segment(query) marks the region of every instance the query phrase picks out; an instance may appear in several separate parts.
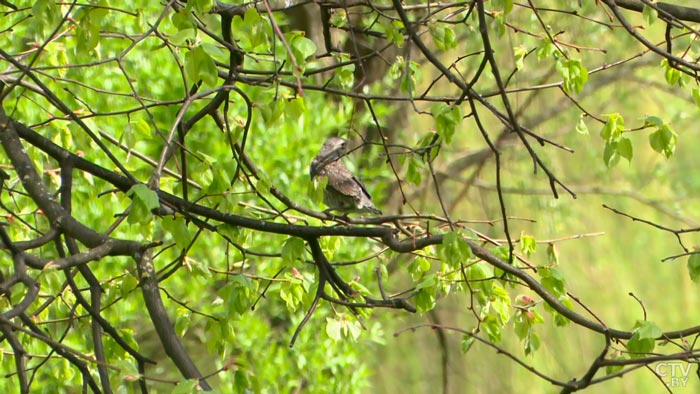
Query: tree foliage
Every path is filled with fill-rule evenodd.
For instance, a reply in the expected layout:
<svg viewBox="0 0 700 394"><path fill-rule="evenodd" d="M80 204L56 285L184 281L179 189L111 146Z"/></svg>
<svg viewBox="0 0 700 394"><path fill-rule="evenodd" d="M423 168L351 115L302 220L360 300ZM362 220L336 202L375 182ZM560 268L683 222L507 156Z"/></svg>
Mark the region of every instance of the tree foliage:
<svg viewBox="0 0 700 394"><path fill-rule="evenodd" d="M503 356L491 364L521 366L523 386L543 383L566 392L613 384L613 378L634 379L642 366L661 386L674 384L658 365L687 365L698 361L696 313L667 319L654 313L657 300L633 284L647 276L633 268L621 279L601 275L585 237L605 237L607 250L594 255L610 264L635 264L660 277L683 271L665 284L668 300L683 299L700 281L700 257L690 244L698 226L692 215L700 185L694 173L671 174L673 160L694 172L693 129L700 104L698 47L700 9L643 0L543 1L473 0L451 3L385 1L295 2L133 1L48 2L1 1L0 94L1 195L0 337L3 392L195 392L360 392L377 383L381 353L393 351L388 331L405 338L407 329L432 328L437 335L442 391L459 390L449 372L455 347L468 355L495 349ZM348 137L356 148L343 159L368 187L383 216L335 216L323 210L323 183L309 181L308 166L327 136ZM640 244L641 234L597 233L599 224L635 220L634 231L669 233L678 244ZM619 296L612 308L601 313L599 282L606 290L625 287L637 303L633 313ZM589 337L586 355L569 354L565 344ZM547 346L564 369L552 368L537 358ZM654 266L657 253L688 264ZM422 356L418 346L405 351L420 365ZM484 381L470 375L465 384L486 388ZM627 255L646 260L618 261ZM556 334L568 339L554 345Z"/></svg>

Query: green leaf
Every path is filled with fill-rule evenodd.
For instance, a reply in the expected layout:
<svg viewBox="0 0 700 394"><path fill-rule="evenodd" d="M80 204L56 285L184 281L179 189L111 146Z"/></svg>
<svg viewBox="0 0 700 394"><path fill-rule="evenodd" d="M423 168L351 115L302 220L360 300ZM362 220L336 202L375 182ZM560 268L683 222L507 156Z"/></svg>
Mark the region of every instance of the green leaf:
<svg viewBox="0 0 700 394"><path fill-rule="evenodd" d="M651 116L646 116L644 119L645 125L650 125L658 127L660 127L664 125L664 120L656 116L653 116L649 115Z"/></svg>
<svg viewBox="0 0 700 394"><path fill-rule="evenodd" d="M513 5L513 0L492 0L493 6L494 9L499 10L503 10L503 13L507 15L508 14L512 11Z"/></svg>
<svg viewBox="0 0 700 394"><path fill-rule="evenodd" d="M343 336L355 339L359 336L361 329L358 322L349 320L345 315L341 314L335 318L326 317L326 333L332 340L337 341L341 340Z"/></svg>
<svg viewBox="0 0 700 394"><path fill-rule="evenodd" d="M537 54L538 60L543 60L554 56L558 51L556 47L548 37L544 37L541 44L537 50Z"/></svg>
<svg viewBox="0 0 700 394"><path fill-rule="evenodd" d="M302 275L294 276L288 273L285 277L287 280L282 283L280 290L280 297L285 303L289 312L294 312L302 305L306 291Z"/></svg>
<svg viewBox="0 0 700 394"><path fill-rule="evenodd" d="M389 69L388 73L390 77L394 80L401 78L403 70L403 65L405 64L405 60L403 56L396 56L396 58L394 62Z"/></svg>
<svg viewBox="0 0 700 394"><path fill-rule="evenodd" d="M497 318L501 325L505 327L511 316L512 305L510 297L507 291L492 280L483 280L480 289L484 289L487 286L493 288L490 292L488 308L490 313Z"/></svg>
<svg viewBox="0 0 700 394"><path fill-rule="evenodd" d="M433 131L428 131L418 142L415 151L420 154L424 162L433 162L438 155L440 151L441 145L441 136Z"/></svg>
<svg viewBox="0 0 700 394"><path fill-rule="evenodd" d="M285 112L286 100L277 98L265 105L262 105L258 107L260 109L262 117L266 125L271 126L275 124L282 116Z"/></svg>
<svg viewBox="0 0 700 394"><path fill-rule="evenodd" d="M627 159L630 163L633 155L633 148L631 142L628 138L624 137L617 142L617 153L622 157Z"/></svg>
<svg viewBox="0 0 700 394"><path fill-rule="evenodd" d="M425 277L416 287L417 292L413 299L415 303L418 312L423 313L434 309L436 305L437 291L438 280L436 275L432 274Z"/></svg>
<svg viewBox="0 0 700 394"><path fill-rule="evenodd" d="M667 158L673 156L677 142L677 135L668 125L664 124L656 129L657 130L649 135L649 141L650 145L655 151L663 154Z"/></svg>
<svg viewBox="0 0 700 394"><path fill-rule="evenodd" d="M437 133L444 138L446 143L451 143L456 127L462 120L462 115L460 107L457 106L453 107L443 103L435 103L431 109L431 115L433 116Z"/></svg>
<svg viewBox="0 0 700 394"><path fill-rule="evenodd" d="M538 334L534 331L530 331L524 341L524 351L526 355L530 355L534 353L540 346L540 339Z"/></svg>
<svg viewBox="0 0 700 394"><path fill-rule="evenodd" d="M422 180L421 170L424 168L424 165L418 156L413 155L408 162L406 173L406 179L408 182L418 186L421 184Z"/></svg>
<svg viewBox="0 0 700 394"><path fill-rule="evenodd" d="M334 56L338 64L339 64L348 63L339 67L335 68L331 81L332 85L340 87L345 89L349 89L354 86L355 74L355 64L350 62L352 60L350 56L346 54L335 54Z"/></svg>
<svg viewBox="0 0 700 394"><path fill-rule="evenodd" d="M648 26L650 26L654 24L658 18L658 12L653 8L645 4L643 8L643 10L642 15Z"/></svg>
<svg viewBox="0 0 700 394"><path fill-rule="evenodd" d="M305 102L303 97L296 97L288 101L285 107L286 114L284 115L287 117L293 119L299 118L304 115L306 111L306 107Z"/></svg>
<svg viewBox="0 0 700 394"><path fill-rule="evenodd" d="M143 203L149 211L157 208L160 206L158 197L157 193L149 188L144 184L135 184L127 193L127 195L134 200L137 201L137 200Z"/></svg>
<svg viewBox="0 0 700 394"><path fill-rule="evenodd" d="M87 54L92 50L96 48L101 38L100 31L101 27L100 22L105 16L105 10L95 9L95 10L84 13L82 18L78 20L76 29L77 49L80 54Z"/></svg>
<svg viewBox="0 0 700 394"><path fill-rule="evenodd" d="M624 120L622 116L618 113L613 113L602 115L607 118L606 123L601 131L601 137L604 141L609 142L617 141L621 136L624 130Z"/></svg>
<svg viewBox="0 0 700 394"><path fill-rule="evenodd" d="M342 9L336 9L331 15L330 24L336 28L340 28L346 25L348 21L348 18L346 10Z"/></svg>
<svg viewBox="0 0 700 394"><path fill-rule="evenodd" d="M281 252L283 261L288 264L293 264L297 259L301 259L305 252L305 244L303 240L297 237L289 237L284 243L282 247L282 252Z"/></svg>
<svg viewBox="0 0 700 394"><path fill-rule="evenodd" d="M649 353L654 349L655 345L655 340L648 338L644 339L635 334L628 340L627 345L627 349L629 353L632 358L636 358L643 357Z"/></svg>
<svg viewBox="0 0 700 394"><path fill-rule="evenodd" d="M246 24L246 26L251 27L257 25L262 22L262 19L259 14L256 8L257 7L247 7L247 8L244 15L244 20Z"/></svg>
<svg viewBox="0 0 700 394"><path fill-rule="evenodd" d="M481 327L488 335L490 341L494 343L500 343L502 338L502 331L503 325L493 316L488 315L482 322Z"/></svg>
<svg viewBox="0 0 700 394"><path fill-rule="evenodd" d="M213 8L215 4L215 0L190 0L187 2L187 6L192 8L199 13L204 13L209 11Z"/></svg>
<svg viewBox="0 0 700 394"><path fill-rule="evenodd" d="M233 372L233 385L234 389L233 392L242 393L246 393L251 392L251 374L243 370L238 369Z"/></svg>
<svg viewBox="0 0 700 394"><path fill-rule="evenodd" d="M667 59L663 59L661 62L661 65L664 70L664 75L666 82L670 85L682 85L681 74L679 70L673 67L669 64Z"/></svg>
<svg viewBox="0 0 700 394"><path fill-rule="evenodd" d="M688 261L687 266L690 277L692 281L696 283L700 283L700 248L696 247L694 249L694 253L690 255Z"/></svg>
<svg viewBox="0 0 700 394"><path fill-rule="evenodd" d="M317 49L315 43L311 40L305 37L303 33L298 31L294 31L286 34L286 37L297 63L300 67L304 66L306 62L306 59L315 54Z"/></svg>
<svg viewBox="0 0 700 394"><path fill-rule="evenodd" d="M183 337L186 333L192 321L191 316L191 311L184 307L180 307L176 309L176 315L174 327L176 332L178 336Z"/></svg>
<svg viewBox="0 0 700 394"><path fill-rule="evenodd" d="M609 375L617 372L623 369L623 365L608 365L610 366L606 366L606 374ZM628 359L627 357L620 352L619 351L615 351L610 359L613 360L624 360Z"/></svg>
<svg viewBox="0 0 700 394"><path fill-rule="evenodd" d="M556 68L563 80L563 88L566 93L580 93L587 82L588 78L588 72L585 66L584 67L580 60L561 58L556 61Z"/></svg>
<svg viewBox="0 0 700 394"><path fill-rule="evenodd" d="M470 335L462 335L461 348L462 353L467 353L471 348L475 341L474 337Z"/></svg>
<svg viewBox="0 0 700 394"><path fill-rule="evenodd" d="M499 299L493 299L493 301L489 301L494 293L495 285L493 280L487 280L494 277L493 272L487 264L479 261L478 263L470 265L465 271L466 275L466 279L470 282L470 286L474 292L478 295L477 299L481 304L485 304L488 302L495 302Z"/></svg>
<svg viewBox="0 0 700 394"><path fill-rule="evenodd" d="M186 256L184 261L191 273L193 278L201 278L205 280L209 280L212 275L207 264L205 260L196 260Z"/></svg>
<svg viewBox="0 0 700 394"><path fill-rule="evenodd" d="M164 230L172 236L179 250L183 250L191 244L193 237L190 231L188 230L186 221L181 217L166 216L161 219L161 225Z"/></svg>
<svg viewBox="0 0 700 394"><path fill-rule="evenodd" d="M577 133L584 135L589 135L589 131L586 124L584 120L584 114L581 114L581 115L575 129Z"/></svg>
<svg viewBox="0 0 700 394"><path fill-rule="evenodd" d="M171 22L179 31L188 30L193 30L195 26L191 13L185 8L181 8L178 12L172 14L171 18Z"/></svg>
<svg viewBox="0 0 700 394"><path fill-rule="evenodd" d="M401 65L401 80L400 87L401 91L408 93L415 93L416 85L422 81L422 71L420 67L420 64L414 61L409 61L406 68L405 64Z"/></svg>
<svg viewBox="0 0 700 394"><path fill-rule="evenodd" d="M428 24L429 30L437 48L444 51L450 49L455 48L457 45L456 36L453 28L452 27L440 22L432 22Z"/></svg>
<svg viewBox="0 0 700 394"><path fill-rule="evenodd" d="M617 151L617 141L607 142L606 143L604 148L603 157L604 162L608 168L614 167L619 161L620 157Z"/></svg>
<svg viewBox="0 0 700 394"><path fill-rule="evenodd" d="M224 236L225 236L233 242L242 247L247 247L251 239L251 232L244 228L238 226L234 226L229 224L224 224L217 227L217 232Z"/></svg>
<svg viewBox="0 0 700 394"><path fill-rule="evenodd" d="M326 334L331 340L338 341L342 338L342 334L340 332L341 328L340 325L340 321L329 317L326 317Z"/></svg>
<svg viewBox="0 0 700 394"><path fill-rule="evenodd" d="M253 302L255 297L257 297L256 290L257 292L258 281L253 280L245 276L239 275L232 277L229 282L216 292L222 299L227 301L228 311L228 317L233 317L238 316L248 311Z"/></svg>
<svg viewBox="0 0 700 394"><path fill-rule="evenodd" d="M188 77L192 82L196 83L200 81L211 87L215 86L218 78L217 69L213 59L211 57L206 51L203 46L199 45L190 50L185 56L185 70Z"/></svg>
<svg viewBox="0 0 700 394"><path fill-rule="evenodd" d="M546 288L553 294L557 296L562 296L566 295L565 285L566 283L565 277L563 275L558 269L554 268L549 268L543 267L537 270L541 278L541 284Z"/></svg>
<svg viewBox="0 0 700 394"><path fill-rule="evenodd" d="M524 45L520 45L513 48L514 64L516 69L519 70L523 70L524 68L524 60L528 53L527 49Z"/></svg>
<svg viewBox="0 0 700 394"><path fill-rule="evenodd" d="M401 48L405 41L405 37L401 31L404 27L401 21L396 20L389 23L384 23L380 26L384 27L385 33L387 35L387 39L392 42L398 47Z"/></svg>
<svg viewBox="0 0 700 394"><path fill-rule="evenodd" d="M559 327L567 325L570 323L570 320L565 316L560 313L551 307L549 304L545 303L544 305L545 311L549 312L553 316L555 326ZM568 295L565 294L558 296L558 300L563 304L569 309L572 310L574 309L574 305L572 301Z"/></svg>
<svg viewBox="0 0 700 394"><path fill-rule="evenodd" d="M469 244L465 241L460 231L452 231L445 234L442 243L437 247L438 255L442 261L453 269L458 268L462 263L466 263L472 256L472 252Z"/></svg>
<svg viewBox="0 0 700 394"><path fill-rule="evenodd" d="M430 262L426 258L422 257L417 257L408 265L407 270L412 277L414 281L420 279L424 273L429 271L431 267Z"/></svg>
<svg viewBox="0 0 700 394"><path fill-rule="evenodd" d="M634 332L641 338L655 339L660 337L663 332L654 322L645 320L638 320L635 324Z"/></svg>
<svg viewBox="0 0 700 394"><path fill-rule="evenodd" d="M506 14L504 13L497 13L493 14L493 25L496 31L497 36L499 37L503 37L506 31L506 17L505 19Z"/></svg>
<svg viewBox="0 0 700 394"><path fill-rule="evenodd" d="M346 328L347 336L354 340L357 340L361 334L362 328L359 322L355 321L348 321L346 325Z"/></svg>
<svg viewBox="0 0 700 394"><path fill-rule="evenodd" d="M634 333L627 343L627 348L632 358L643 357L654 350L656 338L662 335L662 331L655 323L648 321L642 321L638 320L635 325Z"/></svg>
<svg viewBox="0 0 700 394"><path fill-rule="evenodd" d="M536 251L536 241L534 237L521 233L520 242L520 248L522 253L529 257Z"/></svg>
<svg viewBox="0 0 700 394"><path fill-rule="evenodd" d="M151 211L159 207L159 201L156 193L143 184L136 184L126 193L132 200L132 204L126 221L130 224L134 224L138 223L143 224L151 222L153 217Z"/></svg>
<svg viewBox="0 0 700 394"><path fill-rule="evenodd" d="M120 294L122 298L126 298L133 290L137 288L138 284L136 277L130 274L126 274L123 278L119 284L119 288Z"/></svg>

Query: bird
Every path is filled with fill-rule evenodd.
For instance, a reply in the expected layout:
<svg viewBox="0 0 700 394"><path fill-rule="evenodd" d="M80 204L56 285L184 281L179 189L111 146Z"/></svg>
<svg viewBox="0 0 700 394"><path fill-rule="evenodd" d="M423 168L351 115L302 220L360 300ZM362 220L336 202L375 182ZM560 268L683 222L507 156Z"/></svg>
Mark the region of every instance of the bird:
<svg viewBox="0 0 700 394"><path fill-rule="evenodd" d="M324 203L329 208L323 212L339 211L346 215L353 212L381 215L383 213L373 205L370 195L363 183L349 170L341 160L347 150L347 141L339 137L330 137L325 141L316 157L312 161L309 169L311 180L318 176L329 178L324 194Z"/></svg>

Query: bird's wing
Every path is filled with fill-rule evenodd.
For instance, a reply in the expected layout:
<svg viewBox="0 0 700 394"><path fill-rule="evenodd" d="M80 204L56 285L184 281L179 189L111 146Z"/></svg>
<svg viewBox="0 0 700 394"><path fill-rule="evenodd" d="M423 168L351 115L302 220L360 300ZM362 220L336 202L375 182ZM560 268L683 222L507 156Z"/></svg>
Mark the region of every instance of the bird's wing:
<svg viewBox="0 0 700 394"><path fill-rule="evenodd" d="M348 196L356 198L360 197L361 193L367 193L364 187L357 179L357 178L351 175L352 176L329 176L328 186L329 186L341 193Z"/></svg>
<svg viewBox="0 0 700 394"><path fill-rule="evenodd" d="M337 161L325 167L325 171L328 178L328 185L344 195L350 196L356 199L361 199L363 195L368 199L372 198L363 183L353 174L348 170L342 162Z"/></svg>
<svg viewBox="0 0 700 394"><path fill-rule="evenodd" d="M357 177L353 175L352 177L353 179L360 187L365 196L369 199L371 199L371 196L367 190L365 186Z"/></svg>

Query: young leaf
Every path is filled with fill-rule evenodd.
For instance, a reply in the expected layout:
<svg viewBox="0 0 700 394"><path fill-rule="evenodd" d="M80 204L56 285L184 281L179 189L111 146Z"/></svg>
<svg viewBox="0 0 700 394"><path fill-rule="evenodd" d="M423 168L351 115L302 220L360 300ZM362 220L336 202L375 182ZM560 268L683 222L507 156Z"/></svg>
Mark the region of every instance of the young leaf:
<svg viewBox="0 0 700 394"><path fill-rule="evenodd" d="M423 169L424 165L418 156L413 155L409 161L406 172L406 180L411 183L415 185L420 185L422 180L421 170Z"/></svg>
<svg viewBox="0 0 700 394"><path fill-rule="evenodd" d="M424 278L416 287L417 293L413 298L415 302L417 311L423 313L434 309L436 304L437 287L438 281L437 276L433 274Z"/></svg>
<svg viewBox="0 0 700 394"><path fill-rule="evenodd" d="M149 188L144 184L135 184L127 193L127 195L134 200L141 201L149 211L157 208L160 206L158 197L157 193Z"/></svg>
<svg viewBox="0 0 700 394"><path fill-rule="evenodd" d="M462 338L461 345L461 349L462 353L467 353L471 348L475 341L474 336L464 334Z"/></svg>
<svg viewBox="0 0 700 394"><path fill-rule="evenodd" d="M649 26L653 25L658 18L658 12L653 8L645 4L643 8L642 15L648 26Z"/></svg>
<svg viewBox="0 0 700 394"><path fill-rule="evenodd" d="M292 264L298 259L302 258L305 251L305 244L303 240L297 237L289 237L284 243L282 247L282 258L285 263Z"/></svg>
<svg viewBox="0 0 700 394"><path fill-rule="evenodd" d="M521 252L527 256L531 256L536 250L536 241L534 237L521 233L520 244Z"/></svg>
<svg viewBox="0 0 700 394"><path fill-rule="evenodd" d="M606 142L604 149L603 156L604 162L608 168L614 167L619 161L620 157L617 151L617 144L616 140L611 142Z"/></svg>
<svg viewBox="0 0 700 394"><path fill-rule="evenodd" d="M185 70L191 81L195 83L200 81L200 80L209 86L215 86L218 76L217 69L213 59L209 55L201 45L195 47L185 55Z"/></svg>
<svg viewBox="0 0 700 394"><path fill-rule="evenodd" d="M520 45L513 48L514 64L516 69L519 70L523 70L524 68L524 61L525 57L528 53L527 49L524 45Z"/></svg>
<svg viewBox="0 0 700 394"><path fill-rule="evenodd" d="M581 114L575 130L576 130L577 133L584 135L588 135L589 131L584 120L584 114Z"/></svg>
<svg viewBox="0 0 700 394"><path fill-rule="evenodd" d="M677 135L668 125L664 124L660 127L657 130L649 135L649 141L650 145L655 151L663 154L666 158L670 158L674 154L677 141Z"/></svg>
<svg viewBox="0 0 700 394"><path fill-rule="evenodd" d="M431 113L435 121L435 128L438 134L439 134L444 138L446 143L450 143L455 132L456 126L462 121L462 114L459 106L452 107L442 103L437 103L431 108Z"/></svg>
<svg viewBox="0 0 700 394"><path fill-rule="evenodd" d="M617 143L617 152L621 157L626 158L630 163L633 155L633 150L631 142L628 138L622 137Z"/></svg>
<svg viewBox="0 0 700 394"><path fill-rule="evenodd" d="M601 137L604 141L609 142L617 141L621 136L624 130L624 120L622 116L618 113L617 113L603 115L608 118L606 123L601 131Z"/></svg>
<svg viewBox="0 0 700 394"><path fill-rule="evenodd" d="M563 80L563 88L566 93L580 93L588 79L588 72L585 66L584 67L580 60L560 58L556 63L556 68Z"/></svg>
<svg viewBox="0 0 700 394"><path fill-rule="evenodd" d="M166 232L170 233L174 240L178 249L182 250L189 246L192 241L192 236L183 217L177 217L167 216L162 218L161 225Z"/></svg>
<svg viewBox="0 0 700 394"><path fill-rule="evenodd" d="M606 374L609 375L615 373L619 371L623 368L623 365L610 365L606 367ZM615 351L611 358L611 360L625 360L628 358L621 353L622 352L617 351Z"/></svg>
<svg viewBox="0 0 700 394"><path fill-rule="evenodd" d="M655 344L655 340L662 334L662 330L654 323L646 320L636 322L633 336L627 341L627 348L630 353L630 356L634 358L642 357L654 350Z"/></svg>
<svg viewBox="0 0 700 394"><path fill-rule="evenodd" d="M444 51L450 49L455 48L457 44L455 33L452 28L447 26L443 23L428 23L429 30L437 48Z"/></svg>
<svg viewBox="0 0 700 394"><path fill-rule="evenodd" d="M552 293L558 296L566 295L565 285L566 283L565 277L563 275L558 269L554 268L541 268L537 271L541 278L542 285L546 288Z"/></svg>

